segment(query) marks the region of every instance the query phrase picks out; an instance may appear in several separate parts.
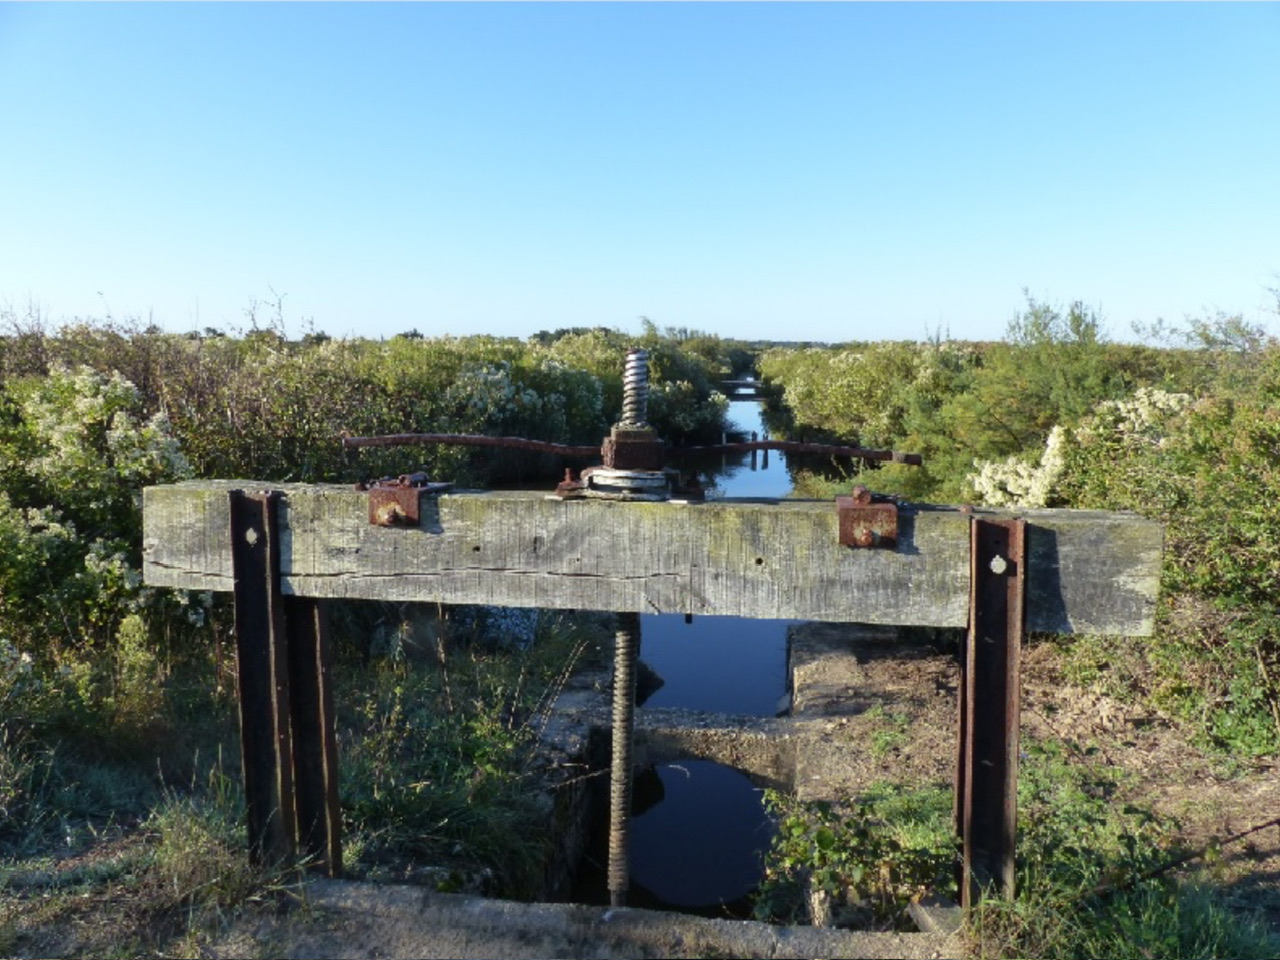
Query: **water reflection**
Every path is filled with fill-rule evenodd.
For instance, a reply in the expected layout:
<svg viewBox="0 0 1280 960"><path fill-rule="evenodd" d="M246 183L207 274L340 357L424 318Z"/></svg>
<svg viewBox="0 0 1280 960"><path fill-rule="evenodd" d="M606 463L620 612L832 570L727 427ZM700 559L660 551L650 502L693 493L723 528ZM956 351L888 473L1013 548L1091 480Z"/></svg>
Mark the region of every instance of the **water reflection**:
<svg viewBox="0 0 1280 960"><path fill-rule="evenodd" d="M743 773L710 761L693 760L657 766L663 799L635 818L631 826L631 883L648 891L668 905L696 909L730 904L747 896L760 883L762 857L770 841L770 825L762 807L759 792Z"/></svg>
<svg viewBox="0 0 1280 960"><path fill-rule="evenodd" d="M687 625L682 615L642 615L641 620L641 659L663 679L664 683L645 703L645 707L668 707L756 716L774 716L785 693L786 628L795 620L751 620L727 617L696 617Z"/></svg>
<svg viewBox="0 0 1280 960"><path fill-rule="evenodd" d="M740 772L713 762L700 760L658 766L662 799L637 816L632 825L632 882L647 904L688 909L720 905L727 912L736 912L728 905L747 896L762 879L762 857L769 845L772 828L760 802L759 790ZM665 682L646 702L644 708L673 707L737 715L775 716L786 689L786 631L792 620L749 620L725 617L696 617L687 625L682 615L646 615L641 618L641 657ZM791 486L784 455L771 451L768 469L752 470L749 455L716 476L713 497L783 497ZM739 432L763 434L759 403L737 401L729 408Z"/></svg>
<svg viewBox="0 0 1280 960"><path fill-rule="evenodd" d="M706 481L709 498L758 498L785 497L790 491L792 486L784 454L777 451L763 451L754 456L750 453L717 454L681 461L682 468L697 467ZM739 401L729 404L730 442L766 438L762 404L758 402Z"/></svg>

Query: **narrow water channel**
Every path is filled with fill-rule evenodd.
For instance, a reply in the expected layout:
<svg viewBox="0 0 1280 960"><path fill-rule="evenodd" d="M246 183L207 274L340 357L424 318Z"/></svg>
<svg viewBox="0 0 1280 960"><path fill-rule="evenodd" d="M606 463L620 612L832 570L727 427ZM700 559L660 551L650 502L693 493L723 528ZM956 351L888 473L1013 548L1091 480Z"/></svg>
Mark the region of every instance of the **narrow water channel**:
<svg viewBox="0 0 1280 960"><path fill-rule="evenodd" d="M746 909L745 899L762 879L762 858L770 843L772 827L762 807L760 790L740 771L702 760L659 765L652 773L659 780L642 793L662 798L644 805L631 824L632 885L654 906L734 915ZM646 615L641 618L641 659L665 681L640 709L671 707L728 714L776 716L786 691L786 631L791 622L696 616L689 624L682 615ZM754 470L749 456L736 468L717 476L713 497L783 497L791 490L784 456L772 452L766 469L761 455ZM748 435L764 433L759 402L738 400L729 407L734 428Z"/></svg>

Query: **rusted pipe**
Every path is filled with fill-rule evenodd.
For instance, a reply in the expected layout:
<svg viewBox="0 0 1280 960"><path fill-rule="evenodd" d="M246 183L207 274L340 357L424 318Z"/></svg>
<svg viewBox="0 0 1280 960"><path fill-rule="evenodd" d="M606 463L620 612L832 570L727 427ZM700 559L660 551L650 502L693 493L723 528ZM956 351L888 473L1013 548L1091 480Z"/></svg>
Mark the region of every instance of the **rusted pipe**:
<svg viewBox="0 0 1280 960"><path fill-rule="evenodd" d="M736 453L773 450L788 453L809 453L851 457L874 461L885 461L918 466L923 464L922 455L888 450L878 450L855 446L834 445L793 441L759 440L753 441L704 446L668 447L667 455L672 458L713 452Z"/></svg>
<svg viewBox="0 0 1280 960"><path fill-rule="evenodd" d="M600 457L600 446L574 446L517 437L499 437L464 434L428 434L395 434L378 436L344 437L342 443L344 449L418 445L453 445L521 449L573 457Z"/></svg>
<svg viewBox="0 0 1280 960"><path fill-rule="evenodd" d="M568 445L516 437L498 437L464 434L429 434L396 434L376 436L346 437L342 439L344 449L438 444L521 449L573 457L598 457L602 451L599 446ZM723 452L730 453L774 450L789 453L812 453L918 465L922 465L922 455L852 446L833 445L793 441L761 440L755 441L704 446L666 447L667 456L674 458L705 453Z"/></svg>
<svg viewBox="0 0 1280 960"><path fill-rule="evenodd" d="M625 906L629 882L629 825L632 800L632 749L634 728L636 669L640 638L640 617L636 612L621 612L617 615L617 624L614 664L609 839L608 886L611 906Z"/></svg>

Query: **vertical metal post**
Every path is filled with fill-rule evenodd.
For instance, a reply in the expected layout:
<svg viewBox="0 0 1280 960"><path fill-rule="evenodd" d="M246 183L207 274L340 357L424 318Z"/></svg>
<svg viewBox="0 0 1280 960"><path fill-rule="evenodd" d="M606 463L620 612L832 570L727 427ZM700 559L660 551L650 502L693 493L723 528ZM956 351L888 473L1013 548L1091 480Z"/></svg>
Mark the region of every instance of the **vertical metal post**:
<svg viewBox="0 0 1280 960"><path fill-rule="evenodd" d="M329 672L329 646L327 608L323 601L311 598L285 597L288 650L294 777L296 782L299 841L302 851L318 869L335 878L341 874L341 814L338 791L338 764L333 703Z"/></svg>
<svg viewBox="0 0 1280 960"><path fill-rule="evenodd" d="M1020 695L1020 651L1025 629L1025 520L998 520L975 517L971 522L971 570L970 625L962 661L955 813L962 849L960 888L962 908L973 907L985 891L997 888L1006 900L1014 897Z"/></svg>
<svg viewBox="0 0 1280 960"><path fill-rule="evenodd" d="M608 886L612 906L625 906L629 882L629 824L632 801L632 749L634 729L636 670L640 637L640 620L638 612L619 612L615 648L610 798Z"/></svg>
<svg viewBox="0 0 1280 960"><path fill-rule="evenodd" d="M285 620L279 573L279 542L276 510L280 494L270 491L258 494L230 491L230 528L243 774L247 805L249 852L251 862L258 864L284 861L294 856L296 831Z"/></svg>

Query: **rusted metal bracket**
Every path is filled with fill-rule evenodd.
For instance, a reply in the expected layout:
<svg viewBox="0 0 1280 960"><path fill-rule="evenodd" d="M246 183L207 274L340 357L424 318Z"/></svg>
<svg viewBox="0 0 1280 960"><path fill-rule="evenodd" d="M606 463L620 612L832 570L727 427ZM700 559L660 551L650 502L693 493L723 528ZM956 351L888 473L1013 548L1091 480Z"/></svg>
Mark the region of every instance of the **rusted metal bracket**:
<svg viewBox="0 0 1280 960"><path fill-rule="evenodd" d="M1026 522L1020 518L1000 520L976 517L971 520L970 626L963 656L960 688L955 803L956 826L962 848L959 883L962 907L969 909L986 893L995 892L1011 901L1015 892L1015 858L1020 711L1020 652L1025 632Z"/></svg>
<svg viewBox="0 0 1280 960"><path fill-rule="evenodd" d="M397 478L384 478L368 484L358 484L356 489L367 489L369 493L368 510L369 524L388 527L418 527L421 521L421 497L425 494L435 494L452 489L453 484L449 482L431 482L425 473L404 474Z"/></svg>
<svg viewBox="0 0 1280 960"><path fill-rule="evenodd" d="M859 485L854 487L850 495L836 497L836 502L839 525L839 542L845 546L863 548L875 547L892 549L896 547L898 534L898 504L890 498L873 494L866 486Z"/></svg>

